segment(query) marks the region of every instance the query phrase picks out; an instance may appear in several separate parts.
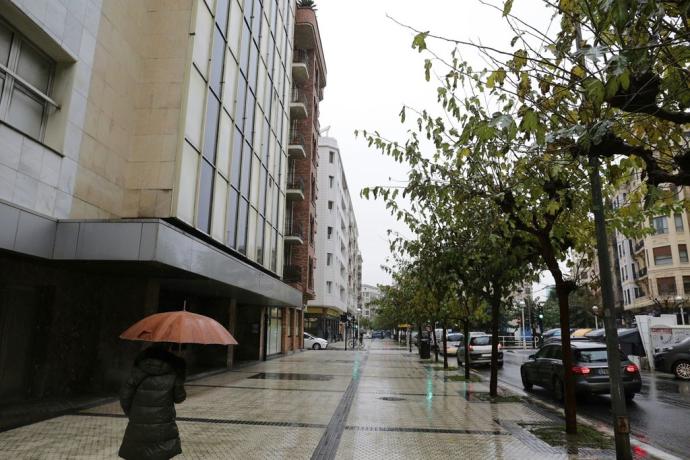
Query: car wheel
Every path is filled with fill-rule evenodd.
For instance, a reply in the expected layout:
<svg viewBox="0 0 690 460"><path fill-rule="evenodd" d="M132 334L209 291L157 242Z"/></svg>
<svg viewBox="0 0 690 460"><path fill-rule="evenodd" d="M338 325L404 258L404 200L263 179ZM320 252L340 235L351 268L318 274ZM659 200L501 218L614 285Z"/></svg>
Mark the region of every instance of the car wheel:
<svg viewBox="0 0 690 460"><path fill-rule="evenodd" d="M521 376L523 387L526 391L530 391L533 389L533 385L528 379L524 370L525 369L521 370Z"/></svg>
<svg viewBox="0 0 690 460"><path fill-rule="evenodd" d="M321 345L319 343L315 343L312 347L313 350L319 350L321 349Z"/></svg>
<svg viewBox="0 0 690 460"><path fill-rule="evenodd" d="M690 380L690 361L681 360L674 364L673 371L677 378L684 380Z"/></svg>
<svg viewBox="0 0 690 460"><path fill-rule="evenodd" d="M564 391L563 384L562 380L558 377L554 377L553 382L553 392L554 398L555 400L560 402L564 400Z"/></svg>

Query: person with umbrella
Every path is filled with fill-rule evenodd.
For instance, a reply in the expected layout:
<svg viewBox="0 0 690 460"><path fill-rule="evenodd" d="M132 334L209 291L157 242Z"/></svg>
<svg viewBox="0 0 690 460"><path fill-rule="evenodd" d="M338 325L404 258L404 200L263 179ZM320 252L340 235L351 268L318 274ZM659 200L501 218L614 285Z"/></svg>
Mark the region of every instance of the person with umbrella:
<svg viewBox="0 0 690 460"><path fill-rule="evenodd" d="M120 397L121 407L129 420L119 452L121 458L135 460L166 460L182 453L180 436L176 422L176 413L174 404L182 403L186 398L184 384L186 365L184 360L170 352L161 344L156 344L143 350L137 357L129 377L123 386Z"/></svg>
<svg viewBox="0 0 690 460"><path fill-rule="evenodd" d="M184 386L186 371L185 361L171 352L173 343L180 344L186 343L233 345L238 343L223 326L214 320L205 316L191 313L187 310L155 314L141 320L125 331L120 337L124 339L154 342L154 345L143 350L136 358L130 376L124 384L121 393L120 400L123 411L129 420L118 455L126 460L166 460L182 453L180 436L176 421L176 411L174 405L182 402L187 398Z"/></svg>

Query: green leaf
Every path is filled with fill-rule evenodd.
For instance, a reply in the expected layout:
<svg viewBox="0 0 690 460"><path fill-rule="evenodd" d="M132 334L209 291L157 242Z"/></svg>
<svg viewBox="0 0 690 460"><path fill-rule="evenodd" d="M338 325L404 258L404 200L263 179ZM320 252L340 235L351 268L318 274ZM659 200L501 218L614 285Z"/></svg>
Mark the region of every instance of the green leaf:
<svg viewBox="0 0 690 460"><path fill-rule="evenodd" d="M413 49L417 49L420 53L424 50L427 49L426 43L426 39L429 33L429 31L418 33L413 40L412 47Z"/></svg>
<svg viewBox="0 0 690 460"><path fill-rule="evenodd" d="M430 70L432 66L432 64L431 60L427 59L424 62L425 76L426 81L430 81Z"/></svg>
<svg viewBox="0 0 690 460"><path fill-rule="evenodd" d="M513 0L506 0L504 4L503 13L503 17L505 17L509 15L513 5Z"/></svg>

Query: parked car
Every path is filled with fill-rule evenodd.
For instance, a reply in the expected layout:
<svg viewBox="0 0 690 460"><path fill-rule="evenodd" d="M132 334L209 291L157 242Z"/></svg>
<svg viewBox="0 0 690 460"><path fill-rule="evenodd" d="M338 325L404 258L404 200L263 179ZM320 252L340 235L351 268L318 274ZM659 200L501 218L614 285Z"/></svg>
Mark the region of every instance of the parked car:
<svg viewBox="0 0 690 460"><path fill-rule="evenodd" d="M575 341L571 343L572 353L572 370L574 375L576 394L610 394L609 369L605 344L588 341ZM560 343L546 344L539 352L529 357L529 360L521 365L521 375L523 386L528 392L535 385L552 390L556 400L560 401L564 398L563 381L562 347ZM639 368L633 363L628 360L627 356L620 352L622 376L626 400L631 401L637 393L641 392L641 379Z"/></svg>
<svg viewBox="0 0 690 460"><path fill-rule="evenodd" d="M447 352L448 356L456 355L457 349L462 343L464 339L464 334L455 332L447 334L446 338L447 344ZM443 353L443 346L442 341L439 344L440 352Z"/></svg>
<svg viewBox="0 0 690 460"><path fill-rule="evenodd" d="M686 338L673 346L662 348L660 352L654 355L655 368L660 371L673 373L678 378L684 380L690 380L690 338Z"/></svg>
<svg viewBox="0 0 690 460"><path fill-rule="evenodd" d="M484 333L479 333L482 335L471 335L477 333L470 333L469 347L470 365L491 364L492 342L492 337ZM459 344L456 352L457 362L459 366L464 365L465 355L465 350L464 341ZM501 345L498 343L498 366L503 367L503 352L501 351Z"/></svg>
<svg viewBox="0 0 690 460"><path fill-rule="evenodd" d="M374 331L372 334L372 339L383 339L384 337L384 332L382 331Z"/></svg>
<svg viewBox="0 0 690 460"><path fill-rule="evenodd" d="M305 332L303 333L304 341L304 347L309 348L315 350L326 349L328 345L328 341L322 338L315 337L310 334Z"/></svg>

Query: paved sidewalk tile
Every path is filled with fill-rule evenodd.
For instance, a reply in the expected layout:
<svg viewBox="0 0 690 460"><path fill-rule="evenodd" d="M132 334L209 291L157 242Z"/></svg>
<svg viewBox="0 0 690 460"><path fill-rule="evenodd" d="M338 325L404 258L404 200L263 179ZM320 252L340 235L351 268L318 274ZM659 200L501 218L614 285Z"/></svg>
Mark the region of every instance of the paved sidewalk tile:
<svg viewBox="0 0 690 460"><path fill-rule="evenodd" d="M595 451L587 455L567 454L561 449L549 447L522 429L518 423L553 423L552 419L521 402L489 403L477 397L489 392L486 383L453 382L446 375L457 375L457 371L445 372L390 340L367 340L365 350L355 351L333 350L307 351L194 381L187 385L188 399L176 407L184 454L179 459L433 459L454 458L483 459L606 458L607 452ZM0 433L0 459L115 459L127 421L117 403L109 403L80 412Z"/></svg>

